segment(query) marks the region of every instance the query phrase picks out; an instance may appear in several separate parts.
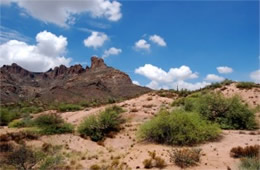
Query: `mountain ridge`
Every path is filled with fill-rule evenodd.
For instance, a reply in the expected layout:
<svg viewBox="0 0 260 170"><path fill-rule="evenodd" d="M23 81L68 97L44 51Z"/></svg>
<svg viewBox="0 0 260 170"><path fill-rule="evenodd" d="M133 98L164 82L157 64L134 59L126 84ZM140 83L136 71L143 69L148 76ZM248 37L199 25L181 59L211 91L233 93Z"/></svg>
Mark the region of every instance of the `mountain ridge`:
<svg viewBox="0 0 260 170"><path fill-rule="evenodd" d="M98 100L103 101L112 98L117 100L134 97L141 94L151 91L149 88L138 86L132 83L132 81L129 76L125 73L106 65L103 59L93 56L91 59L91 67L87 66L84 68L79 64L73 66L67 67L63 65L58 66L45 72L31 72L14 63L11 65L3 65L0 69L0 84L1 92L0 90L1 104L16 103L22 101L35 101L45 103L57 102L58 103L75 103L83 101L89 101Z"/></svg>

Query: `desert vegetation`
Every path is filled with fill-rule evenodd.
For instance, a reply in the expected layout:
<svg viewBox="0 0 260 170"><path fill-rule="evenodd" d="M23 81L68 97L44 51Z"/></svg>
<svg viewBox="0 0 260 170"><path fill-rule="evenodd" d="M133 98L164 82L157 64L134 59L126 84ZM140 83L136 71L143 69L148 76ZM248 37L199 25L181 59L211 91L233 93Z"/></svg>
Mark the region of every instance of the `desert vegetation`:
<svg viewBox="0 0 260 170"><path fill-rule="evenodd" d="M159 156L156 155L156 151L150 152L152 151L148 151L148 153L150 157L149 159L145 159L143 162L144 168L148 169L152 168L156 168L163 169L165 166L166 168L166 163L164 159Z"/></svg>
<svg viewBox="0 0 260 170"><path fill-rule="evenodd" d="M243 104L238 96L234 96L230 98L225 98L222 94L213 92L209 93L201 93L197 92L185 98L180 98L176 100L172 103L172 106L181 106L184 110L189 111L193 111L197 112L204 118L212 122L218 123L222 129L255 129L257 126L255 119L255 115L253 111L249 109L247 105Z"/></svg>
<svg viewBox="0 0 260 170"><path fill-rule="evenodd" d="M1 163L0 167L4 169L19 169L21 170L38 169L42 170L47 169L64 168L64 157L60 152L62 148L61 146L53 146L49 144L45 144L40 148L34 148L27 146L23 144L17 144L15 145L11 143L9 143L12 149L6 150L5 152L5 156L2 160L1 158ZM1 152L3 152L2 149Z"/></svg>
<svg viewBox="0 0 260 170"><path fill-rule="evenodd" d="M253 82L238 82L236 85L237 88L244 89L251 89L255 87L260 87L260 85Z"/></svg>
<svg viewBox="0 0 260 170"><path fill-rule="evenodd" d="M165 110L161 110L159 114L155 117L143 124L140 128L138 132L139 138L145 140L161 143L180 145L190 145L199 143L217 138L220 133L220 130L217 124L210 123L206 120L202 119L198 113L192 112L187 112L183 110L175 110L171 112Z"/></svg>
<svg viewBox="0 0 260 170"><path fill-rule="evenodd" d="M30 127L29 131L33 131L43 135L61 134L64 133L72 133L74 129L74 128L71 124L67 123L57 114L43 114L45 115L41 115L34 119L27 118L23 119L15 120L10 123L9 122L9 127L15 128L16 127Z"/></svg>
<svg viewBox="0 0 260 170"><path fill-rule="evenodd" d="M174 163L176 165L182 168L184 168L192 166L197 166L200 161L201 153L201 149L197 148L184 148L180 149L174 149L171 151L169 151L170 159L170 161Z"/></svg>
<svg viewBox="0 0 260 170"><path fill-rule="evenodd" d="M240 147L242 146L235 147L230 150L230 156L236 158L240 158L240 160L239 169L244 170L244 169L249 170L258 170L260 167L260 160L259 162L260 156L260 145L251 145L253 146Z"/></svg>
<svg viewBox="0 0 260 170"><path fill-rule="evenodd" d="M124 111L123 110L121 107L117 106L113 106L105 109L105 111L101 112L100 113L96 115L92 115L88 117L80 124L78 128L78 132L84 137L90 136L89 137L94 141L99 141L103 139L107 134L114 131L118 131L120 127L120 124L123 123L124 120L122 119L120 114Z"/></svg>

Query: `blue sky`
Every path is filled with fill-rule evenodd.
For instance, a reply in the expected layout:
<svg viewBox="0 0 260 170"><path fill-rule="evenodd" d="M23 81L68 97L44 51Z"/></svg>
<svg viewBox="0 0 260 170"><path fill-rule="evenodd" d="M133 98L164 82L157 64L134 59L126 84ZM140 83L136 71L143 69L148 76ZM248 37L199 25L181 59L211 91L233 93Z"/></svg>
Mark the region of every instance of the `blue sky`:
<svg viewBox="0 0 260 170"><path fill-rule="evenodd" d="M136 83L153 88L174 88L178 86L182 88L195 89L202 87L210 83L228 78L234 80L260 82L259 53L259 1L253 1L122 1L111 1L107 0L91 1L57 1L37 1L33 4L28 1L20 2L16 0L3 0L1 6L0 65L15 62L32 71L44 71L50 67L62 64L69 66L78 63L84 66L90 65L90 57L96 55L103 58L107 64L128 73Z"/></svg>

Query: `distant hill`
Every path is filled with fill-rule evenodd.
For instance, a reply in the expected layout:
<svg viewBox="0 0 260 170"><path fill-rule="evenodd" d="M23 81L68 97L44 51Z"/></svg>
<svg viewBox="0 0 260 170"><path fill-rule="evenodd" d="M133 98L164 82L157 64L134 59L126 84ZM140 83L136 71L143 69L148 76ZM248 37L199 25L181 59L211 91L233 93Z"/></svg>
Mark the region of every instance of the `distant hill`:
<svg viewBox="0 0 260 170"><path fill-rule="evenodd" d="M138 85L133 84L128 75L116 69L107 66L101 58L93 57L91 59L91 67L84 68L80 65L75 65L68 68L66 66L62 65L46 72L39 73L31 72L14 63L11 65L5 65L0 68L0 98L1 104L15 103L22 101L35 101L45 103L73 103L85 101L94 101L92 100L106 101L112 99L116 100L130 98L151 91L149 88L137 86Z"/></svg>

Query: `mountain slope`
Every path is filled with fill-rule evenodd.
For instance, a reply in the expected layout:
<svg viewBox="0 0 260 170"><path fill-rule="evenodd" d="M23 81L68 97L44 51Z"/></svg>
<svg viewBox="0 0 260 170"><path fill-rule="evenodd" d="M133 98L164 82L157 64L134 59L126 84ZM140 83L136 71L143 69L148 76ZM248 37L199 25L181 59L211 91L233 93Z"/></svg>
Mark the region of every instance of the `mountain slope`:
<svg viewBox="0 0 260 170"><path fill-rule="evenodd" d="M62 65L46 72L40 73L31 72L24 69L20 66L16 64L9 66L4 65L4 66L0 68L0 88L1 104L14 103L21 101L36 101L44 103L57 102L75 103L77 102L98 100L103 101L111 99L121 99L130 98L150 91L150 89L134 85L128 75L120 71L106 65L102 59L95 57L91 57L91 67L84 68L80 65L75 65L68 68L66 66Z"/></svg>

